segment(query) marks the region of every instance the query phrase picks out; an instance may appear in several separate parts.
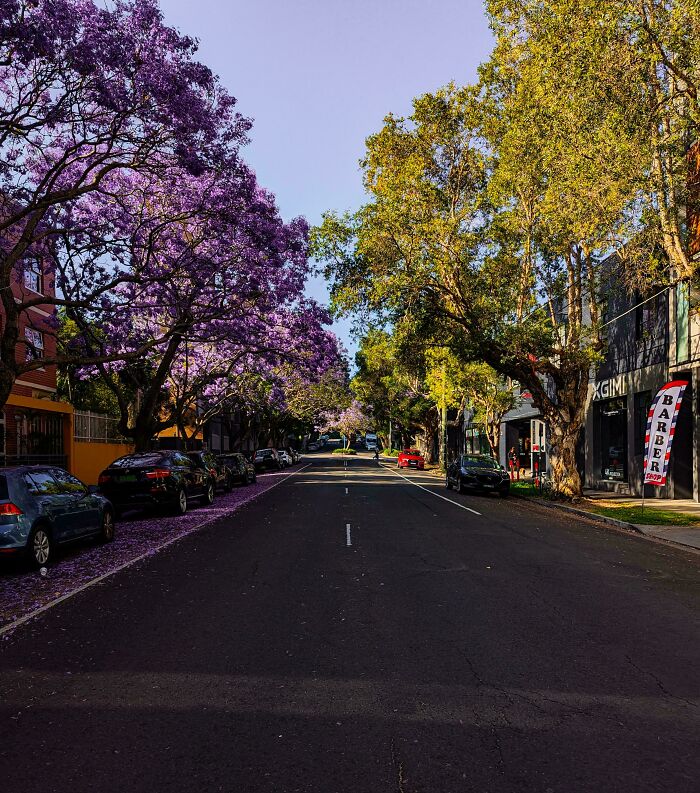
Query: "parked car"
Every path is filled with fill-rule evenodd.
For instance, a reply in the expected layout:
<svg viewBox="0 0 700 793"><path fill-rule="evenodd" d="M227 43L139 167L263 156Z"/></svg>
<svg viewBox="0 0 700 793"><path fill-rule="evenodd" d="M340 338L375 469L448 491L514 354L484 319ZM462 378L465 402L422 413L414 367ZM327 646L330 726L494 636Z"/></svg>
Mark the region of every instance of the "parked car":
<svg viewBox="0 0 700 793"><path fill-rule="evenodd" d="M229 493L233 486L232 473L226 465L211 451L195 451L186 453L196 467L205 470L214 486L214 490L221 489Z"/></svg>
<svg viewBox="0 0 700 793"><path fill-rule="evenodd" d="M307 451L312 452L319 451L320 447L319 443L315 442L310 442L307 446Z"/></svg>
<svg viewBox="0 0 700 793"><path fill-rule="evenodd" d="M293 465L293 460L291 456L286 449L278 449L277 452L283 466L286 467Z"/></svg>
<svg viewBox="0 0 700 793"><path fill-rule="evenodd" d="M54 559L58 545L92 536L109 543L114 537L114 508L109 500L61 468L44 466L20 466L3 469L0 475L0 555L24 555L35 568L47 565Z"/></svg>
<svg viewBox="0 0 700 793"><path fill-rule="evenodd" d="M253 463L245 457L243 453L227 453L219 456L219 460L227 467L230 473L232 483L249 484L256 482L256 472Z"/></svg>
<svg viewBox="0 0 700 793"><path fill-rule="evenodd" d="M446 488L451 489L454 485L461 494L468 489L475 490L486 493L495 492L502 497L508 497L510 488L510 477L505 469L489 456L475 454L471 455L467 454L459 457L448 466L446 474Z"/></svg>
<svg viewBox="0 0 700 793"><path fill-rule="evenodd" d="M419 450L415 449L404 449L399 455L397 461L397 468L415 468L423 471L425 464L425 460Z"/></svg>
<svg viewBox="0 0 700 793"><path fill-rule="evenodd" d="M191 499L198 499L204 504L211 504L214 499L214 486L208 473L198 466L184 453L172 450L163 450L127 455L116 460L99 476L98 484L101 493L113 504L117 515L125 510L134 508L163 507L173 510L177 514L185 514Z"/></svg>
<svg viewBox="0 0 700 793"><path fill-rule="evenodd" d="M271 470L280 470L282 467L282 463L276 450L271 448L266 448L257 450L254 460L254 464L256 472Z"/></svg>

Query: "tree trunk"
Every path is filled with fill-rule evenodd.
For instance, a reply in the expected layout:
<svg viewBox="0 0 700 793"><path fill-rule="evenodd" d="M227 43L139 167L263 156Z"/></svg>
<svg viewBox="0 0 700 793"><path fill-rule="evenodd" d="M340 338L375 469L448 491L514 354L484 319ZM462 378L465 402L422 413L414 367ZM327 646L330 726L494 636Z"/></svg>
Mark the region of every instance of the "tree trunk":
<svg viewBox="0 0 700 793"><path fill-rule="evenodd" d="M576 466L576 448L581 428L567 423L562 423L557 426L550 424L550 461L553 485L554 491L559 495L570 498L579 498L582 494L582 482Z"/></svg>

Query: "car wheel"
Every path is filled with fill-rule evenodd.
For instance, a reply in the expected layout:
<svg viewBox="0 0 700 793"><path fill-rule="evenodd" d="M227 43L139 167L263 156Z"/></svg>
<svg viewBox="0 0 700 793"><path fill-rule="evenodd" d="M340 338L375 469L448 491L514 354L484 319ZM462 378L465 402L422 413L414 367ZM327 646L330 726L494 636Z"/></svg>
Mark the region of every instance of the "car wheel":
<svg viewBox="0 0 700 793"><path fill-rule="evenodd" d="M181 488L178 493L176 501L174 507L174 511L176 515L183 515L187 512L188 504L186 492L184 488Z"/></svg>
<svg viewBox="0 0 700 793"><path fill-rule="evenodd" d="M446 476L445 483L445 485L446 489L450 490L452 489L452 485L450 481L449 476Z"/></svg>
<svg viewBox="0 0 700 793"><path fill-rule="evenodd" d="M46 525L41 525L34 528L29 535L27 546L27 550L28 560L32 567L37 568L48 565L53 560L53 544L50 531Z"/></svg>
<svg viewBox="0 0 700 793"><path fill-rule="evenodd" d="M461 478L458 481L458 491L460 494L464 494L466 492L466 488Z"/></svg>
<svg viewBox="0 0 700 793"><path fill-rule="evenodd" d="M215 495L214 492L214 487L212 483L208 482L204 495L202 497L201 501L203 505L209 505L213 503Z"/></svg>
<svg viewBox="0 0 700 793"><path fill-rule="evenodd" d="M256 483L257 478L257 474L255 472L252 474L251 483Z"/></svg>
<svg viewBox="0 0 700 793"><path fill-rule="evenodd" d="M113 512L109 509L105 509L102 518L102 523L99 538L101 542L108 543L114 540L115 522Z"/></svg>

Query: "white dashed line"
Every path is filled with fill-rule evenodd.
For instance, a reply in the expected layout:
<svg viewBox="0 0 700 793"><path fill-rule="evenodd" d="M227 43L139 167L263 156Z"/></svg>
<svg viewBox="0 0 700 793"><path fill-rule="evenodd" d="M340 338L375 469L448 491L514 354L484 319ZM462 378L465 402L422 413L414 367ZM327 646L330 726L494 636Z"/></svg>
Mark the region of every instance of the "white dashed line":
<svg viewBox="0 0 700 793"><path fill-rule="evenodd" d="M408 477L405 476L397 471L392 470L387 466L381 466L391 473L397 475L411 484L430 494L456 506L481 517L481 513L473 509L433 491L419 484Z"/></svg>
<svg viewBox="0 0 700 793"><path fill-rule="evenodd" d="M351 528L350 523L346 524L346 546L349 547L352 545L351 536Z"/></svg>

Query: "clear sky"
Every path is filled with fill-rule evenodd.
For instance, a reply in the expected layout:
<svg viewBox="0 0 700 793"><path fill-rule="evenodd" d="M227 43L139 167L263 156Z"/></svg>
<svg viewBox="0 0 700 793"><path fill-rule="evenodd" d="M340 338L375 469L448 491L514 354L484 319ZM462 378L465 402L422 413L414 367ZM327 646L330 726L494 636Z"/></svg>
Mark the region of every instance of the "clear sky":
<svg viewBox="0 0 700 793"><path fill-rule="evenodd" d="M326 209L354 209L364 201L358 162L363 153L365 137L379 129L386 113L409 114L412 98L450 82L466 83L475 80L477 65L487 57L492 43L480 0L227 0L159 0L168 23L200 40L200 59L213 69L238 101L239 111L255 120L250 143L243 155L256 171L260 182L275 193L284 218L304 215L313 225ZM328 297L322 282L310 283L309 292L324 303ZM346 322L334 327L346 346L354 350Z"/></svg>

